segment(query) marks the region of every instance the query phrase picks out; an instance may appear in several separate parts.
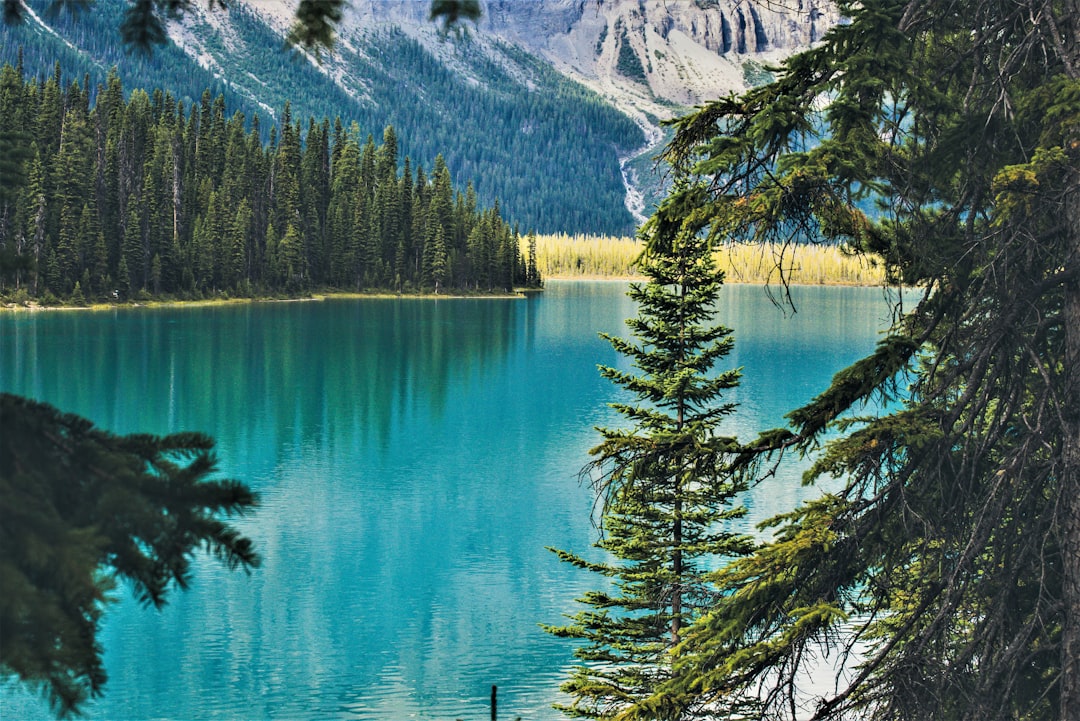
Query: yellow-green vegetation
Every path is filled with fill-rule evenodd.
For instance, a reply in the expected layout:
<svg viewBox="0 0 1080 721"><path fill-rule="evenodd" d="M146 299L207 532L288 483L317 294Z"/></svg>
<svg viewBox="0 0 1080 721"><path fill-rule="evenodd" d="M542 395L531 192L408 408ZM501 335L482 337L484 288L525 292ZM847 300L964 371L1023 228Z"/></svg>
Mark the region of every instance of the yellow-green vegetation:
<svg viewBox="0 0 1080 721"><path fill-rule="evenodd" d="M755 283L778 282L783 278L794 284L878 285L884 282L884 271L881 264L862 256L851 256L838 246L805 244L798 245L737 243L723 246L716 251L717 266L725 271L727 283ZM638 277L634 264L643 249L641 243L632 237L604 237L560 234L536 236L537 267L545 279Z"/></svg>
<svg viewBox="0 0 1080 721"><path fill-rule="evenodd" d="M863 255L852 255L835 245L799 244L738 244L724 245L717 253L717 265L726 272L726 282L762 283L781 280L781 274L789 283L813 285L882 285L885 278L883 265Z"/></svg>
<svg viewBox="0 0 1080 721"><path fill-rule="evenodd" d="M542 278L618 278L635 276L634 264L641 252L642 246L635 238L619 237L557 234L559 235L536 235L536 247L537 267ZM523 246L523 254L528 251Z"/></svg>

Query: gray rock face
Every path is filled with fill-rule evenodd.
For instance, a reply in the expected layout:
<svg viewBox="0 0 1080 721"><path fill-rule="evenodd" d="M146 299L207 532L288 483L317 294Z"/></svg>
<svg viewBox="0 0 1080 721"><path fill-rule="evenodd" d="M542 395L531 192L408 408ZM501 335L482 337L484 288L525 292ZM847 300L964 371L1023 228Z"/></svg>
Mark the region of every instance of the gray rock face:
<svg viewBox="0 0 1080 721"><path fill-rule="evenodd" d="M481 0L484 13L478 32L498 36L540 55L571 76L613 97L638 105L659 101L660 106L646 108L655 115L666 102L690 106L761 80L760 64L775 61L816 41L839 17L829 0L535 0ZM345 24L358 28L392 24L421 35L430 31L429 0L352 0Z"/></svg>
<svg viewBox="0 0 1080 721"><path fill-rule="evenodd" d="M665 39L672 30L679 30L707 49L719 53L755 54L771 50L796 49L812 44L836 18L835 11L826 0L793 0L787 3L741 0L486 0L484 25L499 33L508 33L537 48L544 47L546 40L559 33L572 34L581 26L593 28L599 35L612 18L619 18L628 29L641 29L644 25L656 28ZM605 19L607 23L596 23L596 19Z"/></svg>
<svg viewBox="0 0 1080 721"><path fill-rule="evenodd" d="M744 66L749 62L773 62L820 39L825 30L839 19L829 0L789 0L783 3L743 0L488 0L482 26L518 42L563 68L586 78L625 87L622 78L644 84L653 97L689 105L746 85L749 79ZM628 55L636 56L643 72L639 74Z"/></svg>
<svg viewBox="0 0 1080 721"><path fill-rule="evenodd" d="M639 107L654 115L667 116L666 104L693 105L762 80L761 64L774 62L817 41L840 18L831 0L481 0L483 12L477 35L500 37L543 57L565 73L623 104ZM341 29L343 38L356 31L394 24L431 47L435 29L429 20L430 0L351 0L347 5ZM299 0L241 0L286 29Z"/></svg>

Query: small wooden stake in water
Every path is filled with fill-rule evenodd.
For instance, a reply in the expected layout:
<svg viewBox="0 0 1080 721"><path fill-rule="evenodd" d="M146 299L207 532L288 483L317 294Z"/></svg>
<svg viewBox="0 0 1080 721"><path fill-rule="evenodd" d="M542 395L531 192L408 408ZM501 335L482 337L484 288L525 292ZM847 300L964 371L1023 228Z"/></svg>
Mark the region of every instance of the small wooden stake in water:
<svg viewBox="0 0 1080 721"><path fill-rule="evenodd" d="M492 721L496 721L497 715L497 686L492 684L491 691L491 717Z"/></svg>

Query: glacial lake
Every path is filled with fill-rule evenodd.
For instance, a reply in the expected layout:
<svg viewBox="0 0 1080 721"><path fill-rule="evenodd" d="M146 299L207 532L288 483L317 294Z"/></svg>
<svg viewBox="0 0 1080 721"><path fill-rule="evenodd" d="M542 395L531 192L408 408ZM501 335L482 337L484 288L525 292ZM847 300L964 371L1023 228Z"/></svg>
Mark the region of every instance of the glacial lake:
<svg viewBox="0 0 1080 721"><path fill-rule="evenodd" d="M597 363L628 367L596 333L626 334L624 319L636 313L621 282L550 281L545 292L522 299L358 299L103 311L0 313L0 389L46 401L117 433L202 430L216 438L221 475L243 479L262 497L257 513L238 522L263 557L263 566L248 576L201 558L190 592L173 592L163 612L142 608L123 587L105 615L101 635L109 678L104 696L86 708L90 719L489 719L490 688L499 685L499 719L557 719L558 686L573 663L571 643L547 636L537 624L558 622L598 580L559 562L546 546L593 554L592 493L577 477L598 437L593 426L621 423L608 406L620 393L596 372ZM871 349L893 308L880 288L794 287L795 315L774 306L760 286L730 286L723 289L718 319L735 329L735 348L722 367L743 367L743 385L728 397L740 404L729 431L747 437L782 423L784 413L823 390L835 372ZM797 465L748 493L749 524L783 511L817 491L801 487ZM0 719L51 719L45 703L10 681L0 686Z"/></svg>

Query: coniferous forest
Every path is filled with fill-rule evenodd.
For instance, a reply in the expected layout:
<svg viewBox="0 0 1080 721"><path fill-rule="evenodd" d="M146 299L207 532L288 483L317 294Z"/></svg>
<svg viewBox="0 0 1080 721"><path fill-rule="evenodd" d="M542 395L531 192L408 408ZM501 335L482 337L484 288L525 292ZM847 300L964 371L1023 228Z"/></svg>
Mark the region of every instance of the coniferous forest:
<svg viewBox="0 0 1080 721"><path fill-rule="evenodd" d="M188 298L306 294L314 290L499 291L540 284L534 257L522 258L520 233L503 220L498 207L480 208L473 187L455 191L446 163L439 155L430 171L400 159L395 129L386 126L379 145L353 122L293 118L289 103L265 143L259 118L229 111L223 97L204 92L200 102L186 106L166 91L125 90L115 72L91 93L88 81L67 80L57 62L53 75L41 81L26 80L21 64L0 69L0 144L4 161L0 170L0 292L10 297L72 301L144 299L153 296Z"/></svg>

